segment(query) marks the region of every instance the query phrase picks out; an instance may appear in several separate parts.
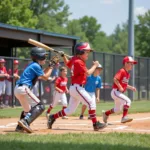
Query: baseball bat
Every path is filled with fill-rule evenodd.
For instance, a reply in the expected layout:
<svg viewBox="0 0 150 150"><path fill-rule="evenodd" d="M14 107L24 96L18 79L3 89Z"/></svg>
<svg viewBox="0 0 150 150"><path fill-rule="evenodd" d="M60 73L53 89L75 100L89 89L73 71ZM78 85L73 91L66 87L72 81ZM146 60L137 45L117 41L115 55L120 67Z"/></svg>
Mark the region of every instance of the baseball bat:
<svg viewBox="0 0 150 150"><path fill-rule="evenodd" d="M60 52L42 43L32 39L28 39L28 43L29 43L35 46L46 49L47 50L58 53ZM72 57L66 54L63 54L67 57L69 58Z"/></svg>

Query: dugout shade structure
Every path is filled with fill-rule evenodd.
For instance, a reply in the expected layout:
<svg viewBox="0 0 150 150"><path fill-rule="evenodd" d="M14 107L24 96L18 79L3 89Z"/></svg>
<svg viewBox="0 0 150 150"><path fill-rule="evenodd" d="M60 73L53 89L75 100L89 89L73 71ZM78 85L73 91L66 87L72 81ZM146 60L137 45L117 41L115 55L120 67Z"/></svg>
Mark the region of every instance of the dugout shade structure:
<svg viewBox="0 0 150 150"><path fill-rule="evenodd" d="M20 27L8 25L6 24L0 23L0 56L3 56L12 57L16 55L15 52L15 47L32 47L32 45L27 42L29 38L33 39L48 45L48 46L55 47L72 47L72 52L74 47L74 46L79 38L80 37L66 35L54 33L44 31Z"/></svg>

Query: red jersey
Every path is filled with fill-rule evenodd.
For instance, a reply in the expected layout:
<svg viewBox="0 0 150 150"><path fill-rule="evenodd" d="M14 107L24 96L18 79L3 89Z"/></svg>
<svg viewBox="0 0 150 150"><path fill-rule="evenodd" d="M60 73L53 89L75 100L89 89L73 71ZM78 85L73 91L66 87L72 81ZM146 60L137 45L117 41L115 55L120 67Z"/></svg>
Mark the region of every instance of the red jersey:
<svg viewBox="0 0 150 150"><path fill-rule="evenodd" d="M63 91L64 92L66 92L67 85L68 79L67 77L64 78L60 76L60 77L57 78L55 82L56 87L57 87Z"/></svg>
<svg viewBox="0 0 150 150"><path fill-rule="evenodd" d="M1 67L3 68L0 68L0 74L7 74L7 71L5 67ZM0 81L4 81L5 79L5 77L0 77Z"/></svg>
<svg viewBox="0 0 150 150"><path fill-rule="evenodd" d="M12 70L10 69L9 68L8 73L11 77L12 75ZM18 74L18 69L16 69L15 71L14 69L14 74ZM12 82L12 78L8 78L7 80L11 82Z"/></svg>
<svg viewBox="0 0 150 150"><path fill-rule="evenodd" d="M124 90L125 93L129 80L130 76L130 74L123 68L121 69L117 72L117 73L114 78L116 78L117 79ZM118 87L114 82L113 87L113 88L118 89Z"/></svg>
<svg viewBox="0 0 150 150"><path fill-rule="evenodd" d="M71 69L72 77L71 75L72 83L73 84L85 84L86 82L87 75L86 74L87 70L85 62L79 58L77 58L74 62Z"/></svg>
<svg viewBox="0 0 150 150"><path fill-rule="evenodd" d="M73 62L79 58L77 56L73 56L68 62L66 65L71 69L73 64L75 63Z"/></svg>

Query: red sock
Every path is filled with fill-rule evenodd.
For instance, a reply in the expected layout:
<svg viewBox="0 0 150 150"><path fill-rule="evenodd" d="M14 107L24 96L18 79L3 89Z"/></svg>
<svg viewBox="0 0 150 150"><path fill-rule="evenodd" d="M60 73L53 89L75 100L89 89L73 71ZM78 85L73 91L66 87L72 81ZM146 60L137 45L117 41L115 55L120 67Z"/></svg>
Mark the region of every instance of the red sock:
<svg viewBox="0 0 150 150"><path fill-rule="evenodd" d="M93 124L97 122L96 114L96 110L89 110L88 113L89 111L89 115L93 123Z"/></svg>
<svg viewBox="0 0 150 150"><path fill-rule="evenodd" d="M47 113L51 113L49 112L54 108L50 105L47 111Z"/></svg>
<svg viewBox="0 0 150 150"><path fill-rule="evenodd" d="M65 110L62 110L53 115L54 118L56 119L63 116L66 116L65 112L63 111Z"/></svg>
<svg viewBox="0 0 150 150"><path fill-rule="evenodd" d="M68 107L64 106L63 105L62 110L63 110Z"/></svg>
<svg viewBox="0 0 150 150"><path fill-rule="evenodd" d="M123 117L125 117L128 113L129 106L128 105L124 105L123 112Z"/></svg>
<svg viewBox="0 0 150 150"><path fill-rule="evenodd" d="M114 113L114 108L111 109L105 112L105 113L108 117L109 115Z"/></svg>

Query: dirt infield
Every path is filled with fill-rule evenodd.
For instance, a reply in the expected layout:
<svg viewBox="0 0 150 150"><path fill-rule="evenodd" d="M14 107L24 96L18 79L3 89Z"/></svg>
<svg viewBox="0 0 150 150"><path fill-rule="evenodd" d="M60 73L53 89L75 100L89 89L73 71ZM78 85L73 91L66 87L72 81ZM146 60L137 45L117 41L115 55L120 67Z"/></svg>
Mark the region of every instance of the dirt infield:
<svg viewBox="0 0 150 150"><path fill-rule="evenodd" d="M41 117L36 120L31 126L34 132L34 133L31 134L56 134L75 133L99 133L118 132L126 132L143 133L150 134L150 113L139 113L135 114L131 114L128 116L133 117L134 120L132 122L123 124L121 122L120 124L121 116L122 115L118 115L112 116L110 117L108 126L104 129L97 132L95 131L93 131L92 122L85 117L84 120L79 120L79 118L75 117L69 117L69 119L61 119L61 118L56 121L53 126L53 129L47 129L47 121L45 117ZM7 119L0 119L0 134L4 134L14 132L15 128L17 124L18 118L11 118ZM101 122L102 120L101 116L100 118L98 117L98 118Z"/></svg>

